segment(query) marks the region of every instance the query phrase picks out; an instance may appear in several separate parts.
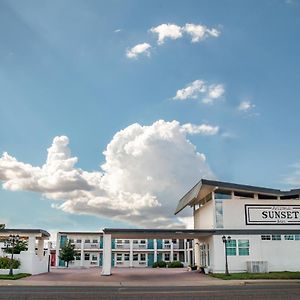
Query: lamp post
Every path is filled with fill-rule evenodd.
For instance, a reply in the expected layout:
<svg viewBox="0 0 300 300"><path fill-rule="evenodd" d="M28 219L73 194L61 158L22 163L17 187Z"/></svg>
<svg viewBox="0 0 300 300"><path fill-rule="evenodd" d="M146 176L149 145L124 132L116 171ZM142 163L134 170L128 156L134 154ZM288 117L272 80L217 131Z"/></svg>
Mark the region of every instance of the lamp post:
<svg viewBox="0 0 300 300"><path fill-rule="evenodd" d="M9 244L12 248L11 257L10 267L9 276L13 276L13 264L14 250L15 246L19 241L19 235L9 235L8 240L8 246Z"/></svg>
<svg viewBox="0 0 300 300"><path fill-rule="evenodd" d="M226 237L227 236L222 236L222 240L224 244L225 254L225 275L229 275L228 266L227 251L227 242L228 244L231 240L231 237L230 236Z"/></svg>

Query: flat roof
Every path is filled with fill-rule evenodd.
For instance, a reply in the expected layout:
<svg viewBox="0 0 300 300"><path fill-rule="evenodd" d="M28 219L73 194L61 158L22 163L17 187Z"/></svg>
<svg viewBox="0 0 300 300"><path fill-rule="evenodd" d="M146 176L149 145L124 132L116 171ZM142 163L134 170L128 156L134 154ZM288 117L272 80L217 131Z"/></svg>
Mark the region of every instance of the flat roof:
<svg viewBox="0 0 300 300"><path fill-rule="evenodd" d="M236 229L178 229L134 229L106 228L102 230L104 234L111 234L115 238L129 238L127 239L136 238L162 238L169 239L173 238L186 239L192 239L211 236L212 235L246 235L277 234L300 234L300 229Z"/></svg>
<svg viewBox="0 0 300 300"><path fill-rule="evenodd" d="M46 230L38 229L22 229L10 228L0 229L0 236L2 233L9 234L24 234L22 235L31 234L39 234L43 237L50 237L50 232L49 234Z"/></svg>
<svg viewBox="0 0 300 300"><path fill-rule="evenodd" d="M248 185L232 183L205 179L201 179L197 184L180 199L175 211L175 215L177 214L187 206L193 202L200 196L201 198L210 192L217 188L219 188L232 191L243 192L255 193L260 194L271 196L291 196L300 194L300 189L294 189L287 191L283 191L279 189L268 188Z"/></svg>
<svg viewBox="0 0 300 300"><path fill-rule="evenodd" d="M57 233L62 234L72 234L81 235L81 234L83 235L92 234L90 235L94 234L101 235L104 233L101 231L60 231Z"/></svg>

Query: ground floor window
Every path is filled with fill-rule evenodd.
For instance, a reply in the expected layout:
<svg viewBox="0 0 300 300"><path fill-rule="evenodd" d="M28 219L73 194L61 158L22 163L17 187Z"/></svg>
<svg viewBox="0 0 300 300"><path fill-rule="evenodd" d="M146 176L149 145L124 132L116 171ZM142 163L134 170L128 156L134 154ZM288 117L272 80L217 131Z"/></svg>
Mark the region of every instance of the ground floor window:
<svg viewBox="0 0 300 300"><path fill-rule="evenodd" d="M141 253L140 256L140 261L146 261L146 254L145 253Z"/></svg>
<svg viewBox="0 0 300 300"><path fill-rule="evenodd" d="M261 235L261 240L271 240L271 235Z"/></svg>
<svg viewBox="0 0 300 300"><path fill-rule="evenodd" d="M236 254L236 240L231 239L231 240L226 242L226 252L228 256L235 256Z"/></svg>
<svg viewBox="0 0 300 300"><path fill-rule="evenodd" d="M295 236L295 240L300 240L300 234L296 234Z"/></svg>
<svg viewBox="0 0 300 300"><path fill-rule="evenodd" d="M138 254L133 254L133 261L138 261Z"/></svg>
<svg viewBox="0 0 300 300"><path fill-rule="evenodd" d="M178 260L178 255L179 254L175 253L173 255L173 260L176 261Z"/></svg>
<svg viewBox="0 0 300 300"><path fill-rule="evenodd" d="M169 253L165 253L164 256L164 260L166 261L170 261L170 254Z"/></svg>
<svg viewBox="0 0 300 300"><path fill-rule="evenodd" d="M94 254L92 256L92 261L97 261L98 260L98 256Z"/></svg>
<svg viewBox="0 0 300 300"><path fill-rule="evenodd" d="M294 235L284 235L284 239L287 240L294 240Z"/></svg>
<svg viewBox="0 0 300 300"><path fill-rule="evenodd" d="M87 261L88 260L90 260L90 253L85 253L85 257L83 258Z"/></svg>
<svg viewBox="0 0 300 300"><path fill-rule="evenodd" d="M130 256L129 253L125 253L124 256L124 261L129 261L130 260Z"/></svg>
<svg viewBox="0 0 300 300"><path fill-rule="evenodd" d="M239 256L245 256L249 255L249 240L238 240L238 250Z"/></svg>
<svg viewBox="0 0 300 300"><path fill-rule="evenodd" d="M272 240L281 240L281 235L277 234L276 235L272 235Z"/></svg>
<svg viewBox="0 0 300 300"><path fill-rule="evenodd" d="M81 254L80 253L76 253L75 256L75 260L81 260Z"/></svg>
<svg viewBox="0 0 300 300"><path fill-rule="evenodd" d="M122 261L122 254L121 253L117 253L116 258L117 261Z"/></svg>

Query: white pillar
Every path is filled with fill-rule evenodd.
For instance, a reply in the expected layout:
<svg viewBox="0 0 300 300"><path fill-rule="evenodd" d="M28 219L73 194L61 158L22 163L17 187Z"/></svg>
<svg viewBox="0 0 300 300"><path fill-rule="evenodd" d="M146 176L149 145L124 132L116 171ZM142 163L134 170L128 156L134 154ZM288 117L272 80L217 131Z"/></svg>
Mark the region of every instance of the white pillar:
<svg viewBox="0 0 300 300"><path fill-rule="evenodd" d="M59 233L57 233L56 246L56 250L55 257L56 255L55 262L56 267L59 267L59 262L60 246L60 239L61 237Z"/></svg>
<svg viewBox="0 0 300 300"><path fill-rule="evenodd" d="M28 238L28 252L34 254L35 254L36 238L34 235L29 235Z"/></svg>
<svg viewBox="0 0 300 300"><path fill-rule="evenodd" d="M132 267L133 267L133 241L131 238L130 243L130 247L129 252L130 250L129 255L129 266Z"/></svg>
<svg viewBox="0 0 300 300"><path fill-rule="evenodd" d="M188 240L184 239L184 263L187 263L187 241Z"/></svg>
<svg viewBox="0 0 300 300"><path fill-rule="evenodd" d="M103 258L102 271L101 275L103 276L107 276L111 275L111 259L112 255L111 242L111 235L109 234L103 234Z"/></svg>
<svg viewBox="0 0 300 300"><path fill-rule="evenodd" d="M83 267L84 265L84 240L82 237L81 241L81 245L80 254L81 258L80 263L80 267Z"/></svg>
<svg viewBox="0 0 300 300"><path fill-rule="evenodd" d="M38 240L37 250L37 254L39 257L43 257L44 255L44 239L39 239L41 240Z"/></svg>
<svg viewBox="0 0 300 300"><path fill-rule="evenodd" d="M174 258L173 260L174 250L173 240L171 240L170 256L170 261L173 262Z"/></svg>
<svg viewBox="0 0 300 300"><path fill-rule="evenodd" d="M157 239L154 239L154 262L157 262Z"/></svg>
<svg viewBox="0 0 300 300"><path fill-rule="evenodd" d="M200 243L199 239L195 239L194 242L194 254L195 264L199 269L200 265Z"/></svg>

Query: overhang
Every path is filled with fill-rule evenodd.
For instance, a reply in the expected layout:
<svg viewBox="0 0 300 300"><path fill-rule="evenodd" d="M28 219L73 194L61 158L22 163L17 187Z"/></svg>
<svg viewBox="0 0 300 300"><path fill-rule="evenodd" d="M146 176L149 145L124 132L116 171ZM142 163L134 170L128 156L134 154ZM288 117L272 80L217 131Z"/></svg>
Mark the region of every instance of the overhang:
<svg viewBox="0 0 300 300"><path fill-rule="evenodd" d="M46 238L50 237L50 235L47 231L40 229L9 229L5 228L0 230L0 236L7 236L11 234L18 235L23 237L27 237L32 234L37 236L38 237L42 237Z"/></svg>

